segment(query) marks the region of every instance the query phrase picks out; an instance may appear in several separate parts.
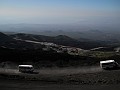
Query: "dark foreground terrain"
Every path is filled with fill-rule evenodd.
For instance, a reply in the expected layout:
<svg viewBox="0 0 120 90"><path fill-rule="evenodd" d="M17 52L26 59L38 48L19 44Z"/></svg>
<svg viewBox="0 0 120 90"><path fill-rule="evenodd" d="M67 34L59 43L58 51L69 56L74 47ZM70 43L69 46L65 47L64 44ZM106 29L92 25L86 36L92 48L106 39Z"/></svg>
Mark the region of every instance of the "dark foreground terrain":
<svg viewBox="0 0 120 90"><path fill-rule="evenodd" d="M71 85L57 84L50 84L42 83L35 81L25 81L11 80L6 80L0 79L0 90L120 90L120 84L116 85Z"/></svg>
<svg viewBox="0 0 120 90"><path fill-rule="evenodd" d="M86 67L88 68L81 67L83 68L64 68L60 69L56 68L57 69L45 69L35 70L35 72L30 74L26 73L21 73L16 69L5 69L1 68L0 71L0 90L120 90L120 70L110 70L108 71L100 69L102 68L96 67Z"/></svg>

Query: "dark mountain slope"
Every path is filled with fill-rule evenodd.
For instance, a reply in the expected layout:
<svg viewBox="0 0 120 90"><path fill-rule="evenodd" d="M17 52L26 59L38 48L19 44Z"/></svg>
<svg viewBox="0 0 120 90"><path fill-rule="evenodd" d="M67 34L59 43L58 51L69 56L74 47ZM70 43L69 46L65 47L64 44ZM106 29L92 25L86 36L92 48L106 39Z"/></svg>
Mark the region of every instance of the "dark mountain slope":
<svg viewBox="0 0 120 90"><path fill-rule="evenodd" d="M28 43L23 41L19 41L14 39L10 36L7 35L0 32L0 47L8 48L15 49L28 49L41 48L41 45L37 45L32 43Z"/></svg>
<svg viewBox="0 0 120 90"><path fill-rule="evenodd" d="M14 41L11 37L0 32L0 44L6 42Z"/></svg>
<svg viewBox="0 0 120 90"><path fill-rule="evenodd" d="M79 41L70 37L69 37L65 35L59 35L54 37L50 36L36 35L29 34L25 34L19 33L21 34L17 34L9 35L13 38L15 38L24 40L28 40L42 42L51 42L56 44L68 46L77 47L85 49L89 49L97 47L104 46L104 44L99 43L101 42L90 41L86 40L88 41L83 41L83 38L80 42L80 39Z"/></svg>

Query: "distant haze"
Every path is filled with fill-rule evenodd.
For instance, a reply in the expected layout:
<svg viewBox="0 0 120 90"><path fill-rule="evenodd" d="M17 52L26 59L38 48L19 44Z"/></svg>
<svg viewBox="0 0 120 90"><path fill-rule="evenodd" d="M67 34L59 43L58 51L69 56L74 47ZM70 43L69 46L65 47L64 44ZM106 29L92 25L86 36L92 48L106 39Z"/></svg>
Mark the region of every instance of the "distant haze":
<svg viewBox="0 0 120 90"><path fill-rule="evenodd" d="M29 33L33 32L34 34L38 32L46 32L48 33L52 31L53 33L53 31L62 32L62 31L69 32L76 32L81 31L79 32L84 31L94 30L107 31L119 31L120 27L120 26L118 26L114 25L116 26L110 25L111 26L107 25L91 25L93 24L88 25L82 24L83 25L79 24L0 24L0 31L3 32L14 32L25 33Z"/></svg>
<svg viewBox="0 0 120 90"><path fill-rule="evenodd" d="M120 28L120 0L0 0L0 24L8 25L12 24L14 25L19 24L23 25L24 24L30 24L28 25L34 24L34 26L37 24L44 25L42 24L46 25L47 29L47 31L49 27L51 31L52 29L53 28L50 28L55 26L55 30L57 26L57 30L86 30L91 29L110 30L108 29L115 30L119 30ZM39 30L43 29L40 25ZM38 30L36 29L35 29L33 30ZM1 27L0 29L1 31Z"/></svg>

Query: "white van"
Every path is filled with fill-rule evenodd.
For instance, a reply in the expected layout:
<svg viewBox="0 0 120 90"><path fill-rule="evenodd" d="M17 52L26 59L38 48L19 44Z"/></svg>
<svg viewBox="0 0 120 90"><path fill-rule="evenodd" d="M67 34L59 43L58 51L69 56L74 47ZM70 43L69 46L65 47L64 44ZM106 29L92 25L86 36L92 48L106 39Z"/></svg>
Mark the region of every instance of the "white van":
<svg viewBox="0 0 120 90"><path fill-rule="evenodd" d="M31 65L20 65L18 66L19 72L33 72L34 70L33 66Z"/></svg>
<svg viewBox="0 0 120 90"><path fill-rule="evenodd" d="M117 69L119 66L119 64L113 60L108 60L104 61L100 61L100 67L103 69Z"/></svg>

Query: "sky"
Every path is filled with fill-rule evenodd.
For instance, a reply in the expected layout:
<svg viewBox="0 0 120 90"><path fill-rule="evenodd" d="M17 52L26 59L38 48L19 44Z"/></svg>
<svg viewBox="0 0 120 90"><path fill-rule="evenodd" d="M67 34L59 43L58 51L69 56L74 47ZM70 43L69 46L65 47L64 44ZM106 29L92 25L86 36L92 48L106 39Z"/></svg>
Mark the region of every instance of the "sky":
<svg viewBox="0 0 120 90"><path fill-rule="evenodd" d="M0 24L17 24L21 23L40 24L71 24L90 25L106 25L110 26L112 25L115 27L119 27L120 25L120 0L0 0Z"/></svg>

